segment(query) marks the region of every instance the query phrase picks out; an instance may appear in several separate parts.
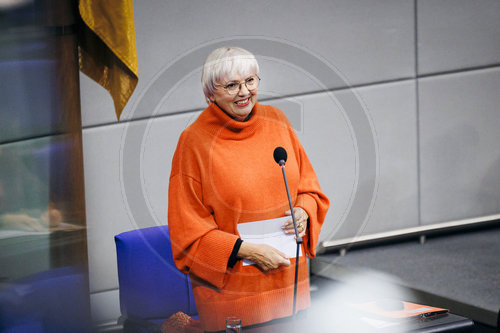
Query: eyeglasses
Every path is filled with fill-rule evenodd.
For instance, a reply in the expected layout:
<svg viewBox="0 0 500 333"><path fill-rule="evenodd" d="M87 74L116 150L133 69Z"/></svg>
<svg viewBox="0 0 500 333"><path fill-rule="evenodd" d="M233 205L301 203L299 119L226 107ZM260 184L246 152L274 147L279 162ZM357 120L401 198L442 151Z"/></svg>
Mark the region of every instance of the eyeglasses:
<svg viewBox="0 0 500 333"><path fill-rule="evenodd" d="M257 75L253 75L242 81L232 81L228 83L225 85L217 85L222 87L227 93L231 95L236 95L240 90L243 83L249 91L251 91L257 89L260 81L260 79Z"/></svg>

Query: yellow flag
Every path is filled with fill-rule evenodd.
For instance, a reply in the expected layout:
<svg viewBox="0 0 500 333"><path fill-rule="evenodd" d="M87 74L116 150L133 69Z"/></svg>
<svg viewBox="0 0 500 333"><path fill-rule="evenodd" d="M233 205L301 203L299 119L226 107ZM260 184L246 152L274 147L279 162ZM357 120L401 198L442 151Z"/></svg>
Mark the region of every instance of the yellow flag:
<svg viewBox="0 0 500 333"><path fill-rule="evenodd" d="M135 32L132 0L105 1L101 0L79 0L79 11L84 24L79 30L79 64L80 70L105 88L112 95L116 114L119 121L122 111L137 85L138 79L137 53L135 39Z"/></svg>

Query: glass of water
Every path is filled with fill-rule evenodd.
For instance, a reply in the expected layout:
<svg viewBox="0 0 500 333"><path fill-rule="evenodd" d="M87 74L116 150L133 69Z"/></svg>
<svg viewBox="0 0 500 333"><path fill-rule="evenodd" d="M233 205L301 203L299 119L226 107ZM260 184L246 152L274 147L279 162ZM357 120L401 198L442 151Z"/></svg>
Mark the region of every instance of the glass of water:
<svg viewBox="0 0 500 333"><path fill-rule="evenodd" d="M226 333L237 333L242 332L241 323L241 318L237 317L227 317L226 320Z"/></svg>

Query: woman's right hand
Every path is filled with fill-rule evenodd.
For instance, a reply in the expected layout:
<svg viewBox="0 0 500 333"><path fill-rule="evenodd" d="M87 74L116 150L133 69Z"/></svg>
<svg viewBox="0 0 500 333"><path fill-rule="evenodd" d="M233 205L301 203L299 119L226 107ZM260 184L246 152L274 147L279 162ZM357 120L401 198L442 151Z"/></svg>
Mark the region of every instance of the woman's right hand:
<svg viewBox="0 0 500 333"><path fill-rule="evenodd" d="M268 245L264 244L256 244L247 242L243 242L241 245L237 255L237 257L241 259L245 259L253 261L259 268L265 272L274 269L278 268L280 266L290 266L290 260L285 254L278 250Z"/></svg>

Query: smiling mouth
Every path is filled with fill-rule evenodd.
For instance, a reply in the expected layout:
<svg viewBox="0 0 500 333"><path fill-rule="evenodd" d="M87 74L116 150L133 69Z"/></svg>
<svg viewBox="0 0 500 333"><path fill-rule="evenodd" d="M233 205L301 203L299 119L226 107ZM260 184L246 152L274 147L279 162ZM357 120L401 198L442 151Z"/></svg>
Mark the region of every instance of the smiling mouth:
<svg viewBox="0 0 500 333"><path fill-rule="evenodd" d="M248 98L246 99L234 102L234 104L235 104L239 106L245 106L249 104L250 98Z"/></svg>

